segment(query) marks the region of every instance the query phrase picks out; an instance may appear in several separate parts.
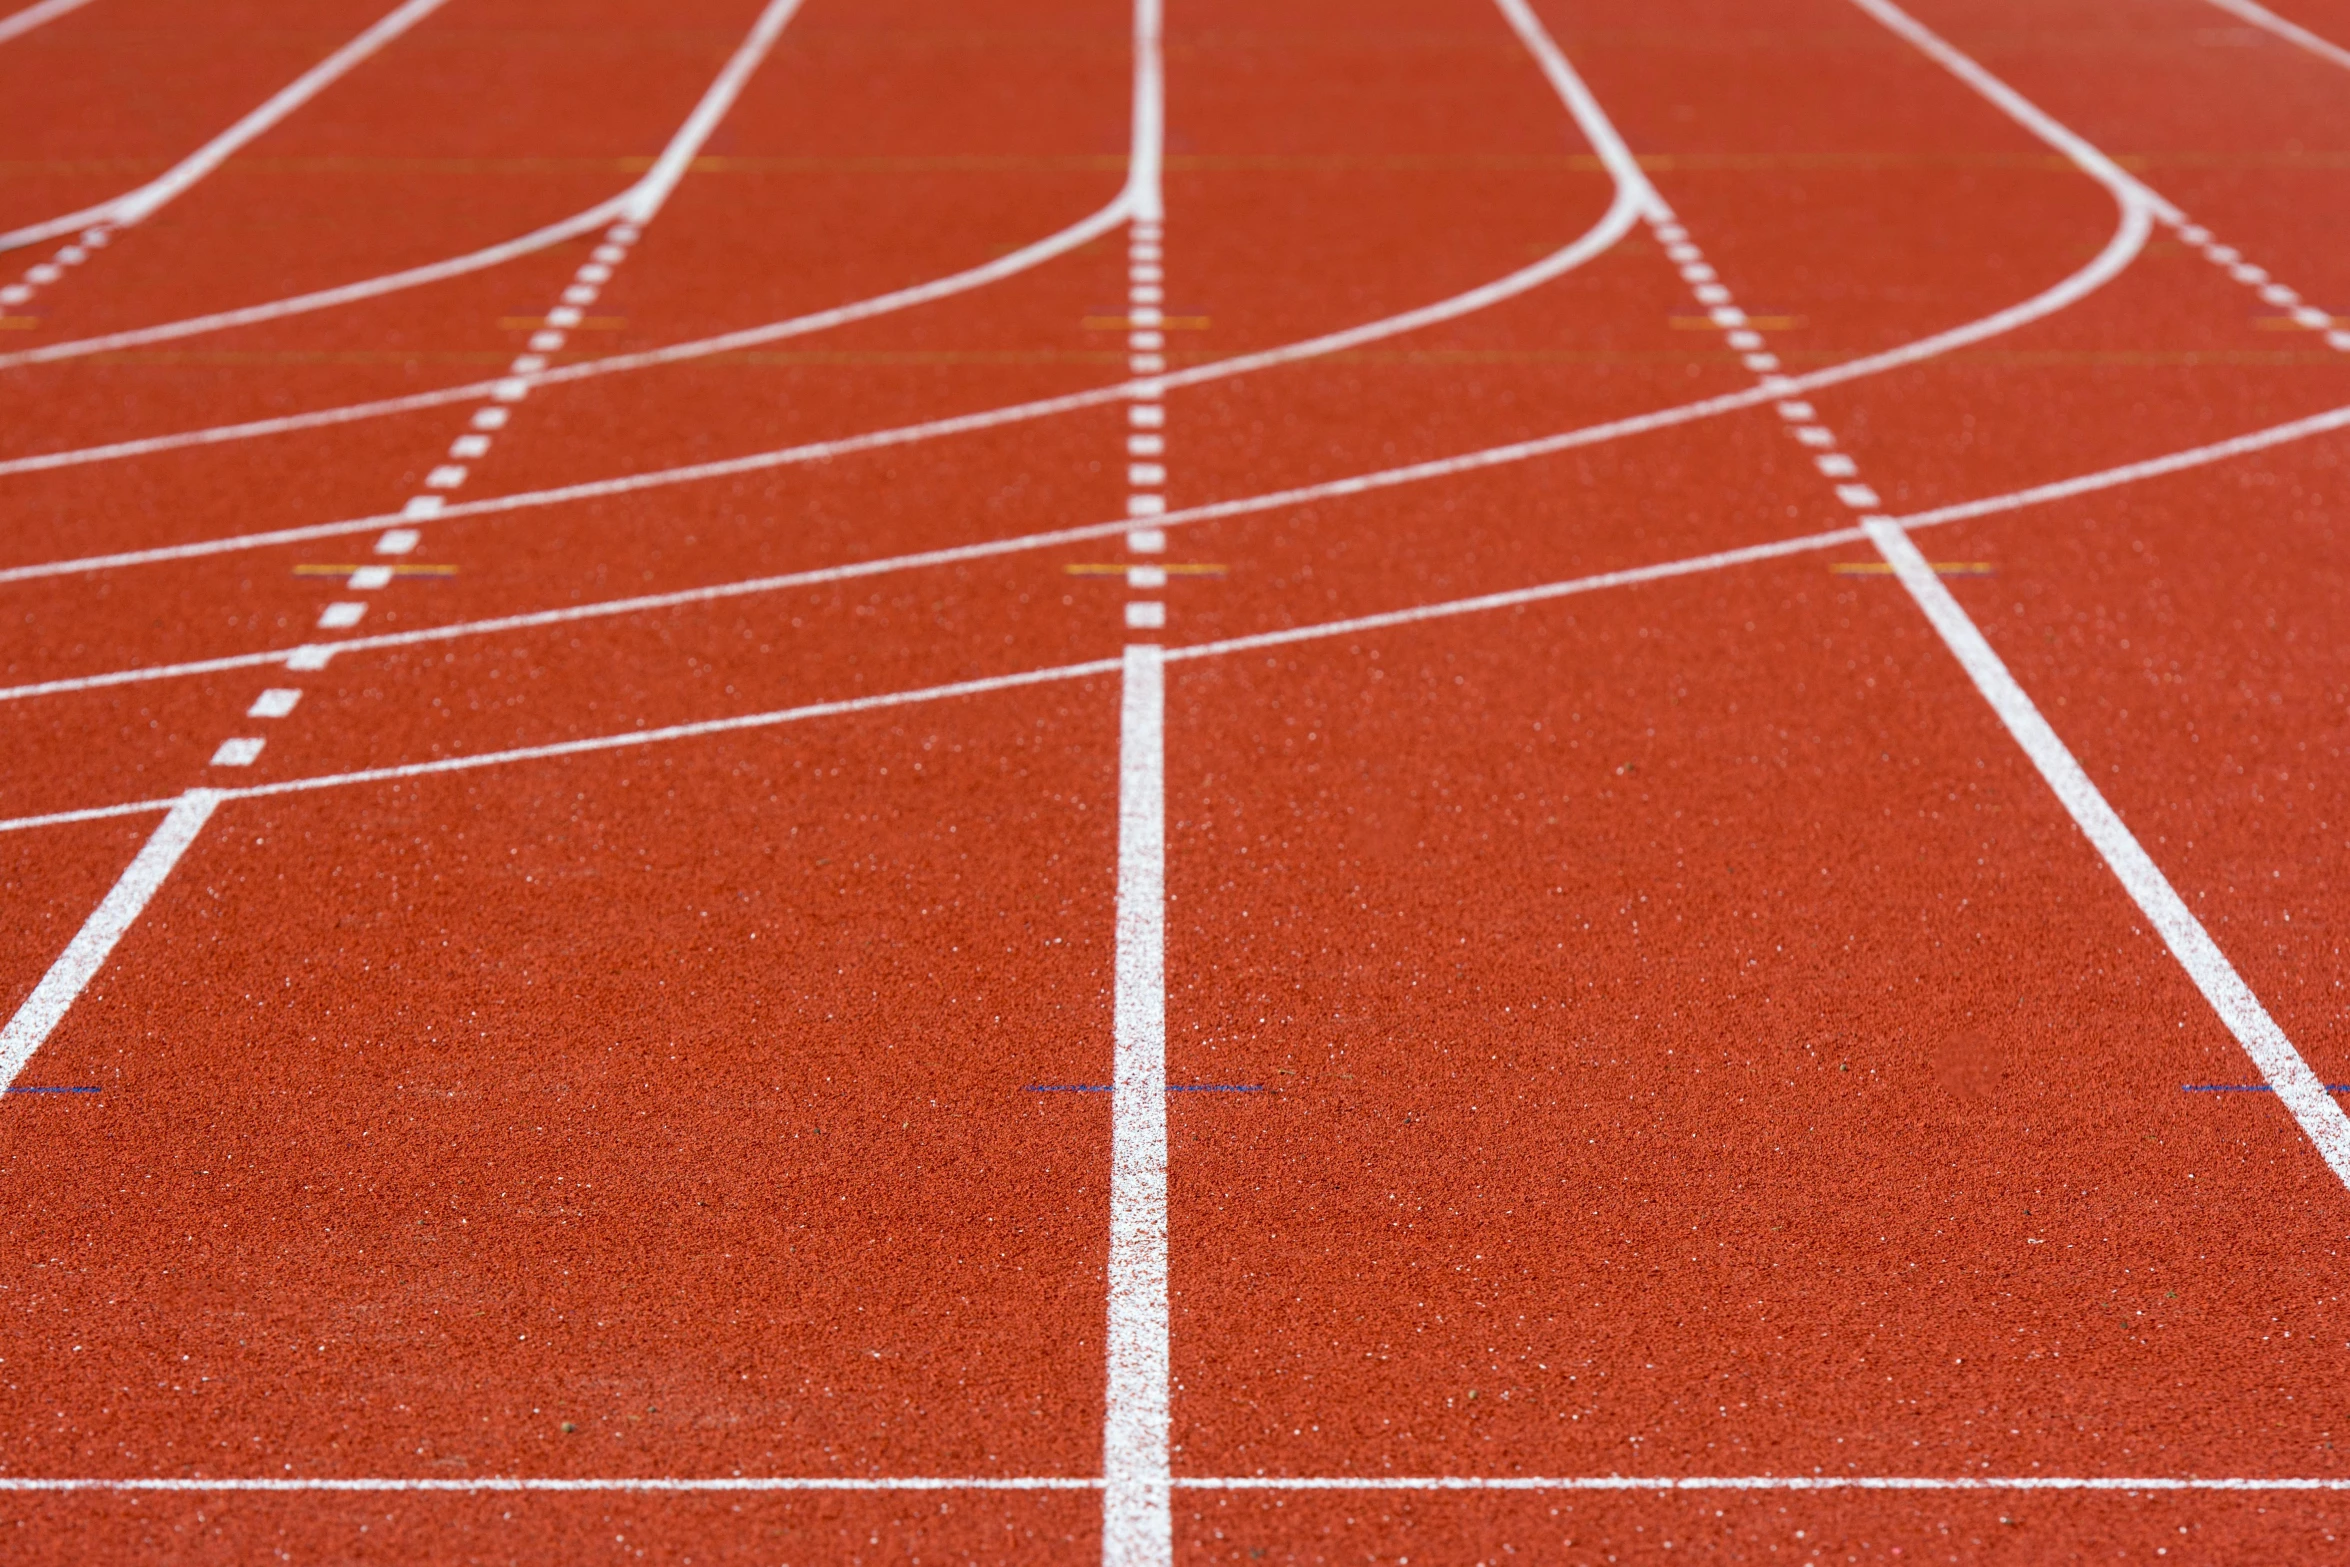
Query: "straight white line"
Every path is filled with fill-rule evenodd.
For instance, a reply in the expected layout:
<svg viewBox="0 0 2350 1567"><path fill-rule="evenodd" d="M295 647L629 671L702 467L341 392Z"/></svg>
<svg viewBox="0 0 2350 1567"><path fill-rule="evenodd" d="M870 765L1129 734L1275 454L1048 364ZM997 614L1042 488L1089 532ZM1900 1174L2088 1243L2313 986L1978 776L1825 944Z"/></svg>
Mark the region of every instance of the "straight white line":
<svg viewBox="0 0 2350 1567"><path fill-rule="evenodd" d="M1989 704L2225 1024L2345 1186L2350 1186L2350 1119L2335 1100L2028 697L1973 622L1897 524L1886 518L1869 518L1864 529Z"/></svg>
<svg viewBox="0 0 2350 1567"><path fill-rule="evenodd" d="M100 223L122 226L138 223L195 185L254 139L268 131L342 77L445 4L447 0L408 0L156 179L105 202L0 235L0 251L17 248Z"/></svg>
<svg viewBox="0 0 2350 1567"><path fill-rule="evenodd" d="M90 0L42 0L38 3L0 19L0 43L5 43L88 4Z"/></svg>
<svg viewBox="0 0 2350 1567"><path fill-rule="evenodd" d="M1164 220L1162 179L1164 135L1163 0L1136 0L1133 30L1133 77L1128 177L1120 199L1124 217L1155 224Z"/></svg>
<svg viewBox="0 0 2350 1567"><path fill-rule="evenodd" d="M2317 34L2282 17L2251 0L2208 0L2211 4L2337 65L2350 68L2350 52Z"/></svg>
<svg viewBox="0 0 2350 1567"><path fill-rule="evenodd" d="M1538 1491L1664 1492L1736 1490L1802 1492L1852 1491L2174 1493L2322 1493L2350 1491L2350 1479L2332 1477L2120 1476L1864 1476L1858 1475L1636 1476L1267 1476L1173 1477L1174 1489L1305 1491ZM820 1491L1085 1491L1103 1489L1103 1480L1085 1477L823 1477L397 1478L57 1478L0 1476L0 1492L345 1493L699 1493Z"/></svg>
<svg viewBox="0 0 2350 1567"><path fill-rule="evenodd" d="M1621 192L1629 193L1640 217L1662 219L1670 216L1670 208L1647 177L1623 139L1546 28L1525 0L1495 0L1498 9L1536 62Z"/></svg>
<svg viewBox="0 0 2350 1567"><path fill-rule="evenodd" d="M1102 1488L1099 1479L1052 1477L792 1477L734 1476L702 1478L650 1477L574 1478L219 1478L60 1478L0 1477L0 1492L339 1493L609 1493L1040 1491L1090 1491Z"/></svg>
<svg viewBox="0 0 2350 1567"><path fill-rule="evenodd" d="M309 313L482 270L585 234L627 214L648 198L657 207L675 181L676 173L696 155L752 70L763 60L801 0L773 0L664 149L654 168L618 196L532 233L464 255L363 281L246 307L1 355L0 369L28 364L52 362ZM446 0L411 0L411 6L437 6Z"/></svg>
<svg viewBox="0 0 2350 1567"><path fill-rule="evenodd" d="M0 1091L10 1087L29 1060L51 1034L196 837L222 797L214 790L194 789L181 797L0 1033Z"/></svg>
<svg viewBox="0 0 2350 1567"><path fill-rule="evenodd" d="M1178 1488L1231 1490L1512 1491L1886 1491L1981 1492L2044 1491L2137 1492L2225 1491L2246 1492L2350 1490L2350 1479L2298 1478L1985 1476L1977 1477L1892 1476L1607 1476L1552 1477L1384 1477L1233 1477L1176 1479Z"/></svg>
<svg viewBox="0 0 2350 1567"><path fill-rule="evenodd" d="M1164 937L1165 914L1164 681L1161 649L1138 644L1124 649L1120 740L1119 827L1114 966L1114 1057L1112 1107L1103 1559L1106 1567L1159 1567L1172 1561L1165 1028Z"/></svg>

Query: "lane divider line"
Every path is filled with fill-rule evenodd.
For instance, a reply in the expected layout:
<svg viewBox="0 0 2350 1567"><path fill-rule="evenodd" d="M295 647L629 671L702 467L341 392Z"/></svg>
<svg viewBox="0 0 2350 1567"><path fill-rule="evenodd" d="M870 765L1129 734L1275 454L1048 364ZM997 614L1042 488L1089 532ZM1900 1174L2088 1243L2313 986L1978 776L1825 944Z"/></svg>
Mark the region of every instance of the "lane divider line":
<svg viewBox="0 0 2350 1567"><path fill-rule="evenodd" d="M2350 51L2332 43L2321 36L2282 17L2251 0L2207 0L2211 4L2336 65L2350 69Z"/></svg>
<svg viewBox="0 0 2350 1567"><path fill-rule="evenodd" d="M1963 669L2231 1033L2339 1180L2350 1189L2350 1119L2091 779L1900 526L1888 516L1868 516L1861 525ZM2182 211L2116 166L2100 151L1888 0L1851 0L2013 118L2120 192L2131 191L2167 224L2184 224ZM2252 268L2237 279L2255 287L2267 283L2265 270Z"/></svg>
<svg viewBox="0 0 2350 1567"><path fill-rule="evenodd" d="M0 1088L8 1088L61 1021L201 831L222 799L217 791L194 788L175 801L146 843L0 1032Z"/></svg>
<svg viewBox="0 0 2350 1567"><path fill-rule="evenodd" d="M1147 1567L1172 1561L1166 1107L1164 692L1163 660L1158 646L1129 645L1122 656L1118 843L1113 1002L1114 1040L1104 1467L1104 1567Z"/></svg>
<svg viewBox="0 0 2350 1567"><path fill-rule="evenodd" d="M1898 525L1886 518L1868 518L1862 525L1968 676L2197 987L2345 1187L2350 1187L2350 1118L2270 1014L2043 716L1966 613Z"/></svg>
<svg viewBox="0 0 2350 1567"><path fill-rule="evenodd" d="M264 134L441 7L448 0L407 0L161 175L131 191L89 207L0 234L0 252L18 248L96 225L118 230L142 222L212 173L249 143Z"/></svg>

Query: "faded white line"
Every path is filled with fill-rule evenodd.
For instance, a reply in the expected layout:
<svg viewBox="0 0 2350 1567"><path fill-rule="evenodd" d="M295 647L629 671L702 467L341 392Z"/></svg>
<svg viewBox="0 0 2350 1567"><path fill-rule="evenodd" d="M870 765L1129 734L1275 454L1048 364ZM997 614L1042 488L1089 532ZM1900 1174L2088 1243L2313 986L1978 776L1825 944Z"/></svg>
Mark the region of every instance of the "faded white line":
<svg viewBox="0 0 2350 1567"><path fill-rule="evenodd" d="M119 227L139 223L195 185L253 140L263 134L448 2L444 0L408 0L156 179L110 200L0 235L0 251L22 247L101 223Z"/></svg>
<svg viewBox="0 0 2350 1567"><path fill-rule="evenodd" d="M1114 1044L1104 1459L1104 1567L1161 1567L1172 1560L1170 1413L1164 943L1165 904L1164 679L1160 648L1128 646L1123 654L1113 1008Z"/></svg>
<svg viewBox="0 0 2350 1567"><path fill-rule="evenodd" d="M196 788L179 798L136 856L0 1032L0 1091L9 1088L99 971L110 953L193 842L223 796L217 791Z"/></svg>
<svg viewBox="0 0 2350 1567"><path fill-rule="evenodd" d="M0 43L5 43L88 4L91 0L42 0L38 3L0 19Z"/></svg>
<svg viewBox="0 0 2350 1567"><path fill-rule="evenodd" d="M1862 526L1980 692L2171 951L2345 1186L2350 1186L2350 1118L2345 1113L2079 764L1899 525L1887 518L1870 518Z"/></svg>

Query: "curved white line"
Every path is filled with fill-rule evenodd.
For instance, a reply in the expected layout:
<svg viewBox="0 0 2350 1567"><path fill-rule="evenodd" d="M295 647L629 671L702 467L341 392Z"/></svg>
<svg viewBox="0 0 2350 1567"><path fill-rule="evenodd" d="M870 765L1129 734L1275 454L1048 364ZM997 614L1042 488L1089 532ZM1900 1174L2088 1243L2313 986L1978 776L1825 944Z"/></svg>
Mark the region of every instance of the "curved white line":
<svg viewBox="0 0 2350 1567"><path fill-rule="evenodd" d="M619 373L686 362L805 335L947 298L1015 275L1074 250L1122 224L1129 214L1124 193L1107 205L1070 226L1008 254L948 276L807 314L711 337L557 367L528 376L490 379L424 392L255 421L1 460L0 476L43 471L289 433L475 401L515 382L535 389Z"/></svg>
<svg viewBox="0 0 2350 1567"><path fill-rule="evenodd" d="M1310 339L1154 377L1131 379L1094 389L851 437L798 445L734 458L451 505L436 514L441 520L491 514L697 482L1007 425L1130 399L1140 389L1164 390L1202 384L1344 351L1474 313L1565 275L1612 247L1648 210L1663 211L1662 203L1587 92L1571 93L1560 87L1561 97L1613 176L1615 194L1599 221L1575 241L1504 277L1423 307ZM0 570L2 583L206 556L366 532L397 518L382 515ZM1119 199L1080 228L1124 221L1127 202L1142 199L1131 180ZM1556 51L1545 69L1556 87L1562 80L1581 85ZM728 336L738 346L754 334L785 335L778 326Z"/></svg>
<svg viewBox="0 0 2350 1567"><path fill-rule="evenodd" d="M42 0L38 3L0 19L0 43L5 43L88 4L90 0Z"/></svg>
<svg viewBox="0 0 2350 1567"><path fill-rule="evenodd" d="M1114 202L1068 229L983 266L844 306L707 338L559 367L523 379L534 388L682 362L769 343L932 301L1007 277L1074 249L1125 221L1162 214L1159 125L1163 122L1163 85L1156 63L1157 35L1147 27L1137 32L1132 145L1127 182ZM489 395L502 382L491 380L298 414L0 460L0 476L43 471L282 434L445 406ZM1591 94L1522 0L1495 1L1534 58L1619 188L1635 197L1639 216L1667 217L1669 210ZM1103 391L1104 402L1124 396L1124 385ZM0 355L0 369L12 362Z"/></svg>
<svg viewBox="0 0 2350 1567"><path fill-rule="evenodd" d="M2350 52L2317 34L2282 17L2251 0L2208 0L2209 3L2339 66L2350 68Z"/></svg>
<svg viewBox="0 0 2350 1567"><path fill-rule="evenodd" d="M1154 526L1171 527L1236 517L1443 478L1696 421L1844 380L1914 362L1926 344L1939 344L1937 352L2062 308L2124 265L2147 231L2143 208L2131 207L2112 241L2091 265L2028 303L1916 344L1770 386L1545 438L1357 476L1173 511L1153 520ZM379 651L659 611L903 571L956 564L1123 535L1133 521L1122 519L665 592L326 643L335 654ZM2350 424L2350 406L2222 442L2020 492L1894 520L1906 526L1924 526L2055 499L2255 451ZM297 648L279 649L50 680L0 689L0 702L283 664ZM2127 215L2139 214L2134 239ZM1860 537L1850 529L1832 538Z"/></svg>
<svg viewBox="0 0 2350 1567"><path fill-rule="evenodd" d="M408 0L154 180L109 200L0 235L0 251L14 249L99 224L121 227L140 222L202 180L246 145L269 130L447 2L443 0Z"/></svg>
<svg viewBox="0 0 2350 1567"><path fill-rule="evenodd" d="M617 196L531 233L464 255L357 282L251 306L0 355L0 369L76 358L309 313L466 275L539 251L623 218L642 222L660 207L803 0L772 0L645 176Z"/></svg>

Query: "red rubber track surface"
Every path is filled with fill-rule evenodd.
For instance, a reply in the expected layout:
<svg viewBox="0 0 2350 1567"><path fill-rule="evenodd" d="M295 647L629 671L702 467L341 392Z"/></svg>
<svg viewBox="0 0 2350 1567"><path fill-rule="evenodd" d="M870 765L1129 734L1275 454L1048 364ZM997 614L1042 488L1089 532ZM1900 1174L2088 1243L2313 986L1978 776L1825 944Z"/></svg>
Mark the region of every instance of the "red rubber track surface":
<svg viewBox="0 0 2350 1567"><path fill-rule="evenodd" d="M1533 9L1777 363L1747 362L1647 222L1564 274L1429 327L1163 393L1165 454L1129 447L1128 400L625 494L396 523L413 496L462 504L921 424L1271 350L1485 289L1603 223L1618 181L1491 0L1168 0L1162 366L1133 358L1128 223L983 288L715 357L530 389L500 426L468 424L481 401L0 478L0 570L374 517L345 535L0 582L0 1024L37 996L182 790L246 789L914 692L921 701L452 772L225 800L12 1082L0 1101L0 1488L12 1562L1135 1562L1106 1530L1114 1099L1115 1058L1122 953L1121 648L1165 645L1165 1078L1168 1094L1166 1385L1177 1562L2334 1562L2350 1529L2350 1193L1868 540L1406 623L1316 629L1898 519L2167 454L2350 404L2350 356L2161 222L2128 266L2062 310L1916 364L1568 451L1190 522L1182 510L1441 459L1751 389L1980 322L2086 267L2123 221L2107 188L1849 0L1534 0ZM1103 0L806 0L654 220L348 306L0 373L0 461L400 395L753 328L978 267L1101 211L1128 181L1134 11ZM2142 481L1913 530L1952 596L2319 1078L2350 1083L2343 946L2350 565L2338 431ZM641 177L761 13L754 0L453 0L168 206L8 310L0 354L272 300L465 254L605 202ZM1912 14L2320 312L2350 314L2350 72L2204 0L1914 0ZM36 222L149 180L389 9L96 1L0 47L0 228ZM1090 525L1101 535L647 610L221 670L171 666L886 561ZM559 348L528 346L582 266L626 248ZM1828 429L1878 500L1846 501L1790 428ZM1179 514L1160 556L1117 531L1140 490ZM2350 48L2350 3L2293 0L2290 19ZM494 1490L502 1482L689 1482L701 1489ZM55 246L0 254L6 283Z"/></svg>

